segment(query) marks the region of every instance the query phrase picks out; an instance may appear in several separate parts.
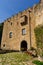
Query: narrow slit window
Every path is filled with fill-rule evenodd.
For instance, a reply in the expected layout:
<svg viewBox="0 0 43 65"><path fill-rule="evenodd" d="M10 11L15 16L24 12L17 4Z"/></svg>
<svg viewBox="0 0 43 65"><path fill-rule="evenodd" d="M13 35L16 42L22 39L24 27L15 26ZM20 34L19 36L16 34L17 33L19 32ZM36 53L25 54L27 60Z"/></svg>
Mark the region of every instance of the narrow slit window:
<svg viewBox="0 0 43 65"><path fill-rule="evenodd" d="M26 28L22 29L22 35L25 35L26 33L26 29L24 29Z"/></svg>

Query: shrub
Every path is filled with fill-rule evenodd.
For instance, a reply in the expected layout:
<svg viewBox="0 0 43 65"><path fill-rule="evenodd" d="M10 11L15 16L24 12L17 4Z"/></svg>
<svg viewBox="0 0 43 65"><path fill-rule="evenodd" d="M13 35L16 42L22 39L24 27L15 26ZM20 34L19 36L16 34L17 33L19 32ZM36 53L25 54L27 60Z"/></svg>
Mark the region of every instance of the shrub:
<svg viewBox="0 0 43 65"><path fill-rule="evenodd" d="M39 60L35 60L31 63L33 63L37 65L43 65L43 62L37 61Z"/></svg>
<svg viewBox="0 0 43 65"><path fill-rule="evenodd" d="M37 50L39 51L38 54L42 55L43 47L43 26L42 25L37 27L36 27L34 31L35 31L36 40L37 46Z"/></svg>

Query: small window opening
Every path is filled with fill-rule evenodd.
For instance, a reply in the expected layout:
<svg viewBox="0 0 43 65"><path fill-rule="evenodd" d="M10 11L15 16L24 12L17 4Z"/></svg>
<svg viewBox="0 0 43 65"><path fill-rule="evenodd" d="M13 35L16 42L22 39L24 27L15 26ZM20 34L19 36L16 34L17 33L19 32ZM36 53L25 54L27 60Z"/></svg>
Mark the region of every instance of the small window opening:
<svg viewBox="0 0 43 65"><path fill-rule="evenodd" d="M25 15L24 14L25 19L22 23L21 21L21 25L23 26L27 24L28 22L28 17ZM22 15L22 17L23 17L23 16Z"/></svg>
<svg viewBox="0 0 43 65"><path fill-rule="evenodd" d="M5 47L5 44L3 44L3 47Z"/></svg>
<svg viewBox="0 0 43 65"><path fill-rule="evenodd" d="M12 38L12 32L9 33L9 38Z"/></svg>
<svg viewBox="0 0 43 65"><path fill-rule="evenodd" d="M26 28L22 29L22 35L25 35L26 33L26 29L24 29Z"/></svg>
<svg viewBox="0 0 43 65"><path fill-rule="evenodd" d="M12 26L12 21L11 24Z"/></svg>

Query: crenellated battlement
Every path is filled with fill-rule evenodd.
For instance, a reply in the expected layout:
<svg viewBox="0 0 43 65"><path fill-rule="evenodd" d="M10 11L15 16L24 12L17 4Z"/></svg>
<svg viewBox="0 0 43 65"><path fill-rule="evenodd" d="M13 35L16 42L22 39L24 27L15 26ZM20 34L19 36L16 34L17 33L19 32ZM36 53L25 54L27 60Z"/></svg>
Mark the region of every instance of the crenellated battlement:
<svg viewBox="0 0 43 65"><path fill-rule="evenodd" d="M32 11L34 9L32 8L33 9L29 8L25 10L16 14L17 15L13 15L5 20L4 22L14 20L18 20L20 18L22 17L20 16L27 15L27 12Z"/></svg>

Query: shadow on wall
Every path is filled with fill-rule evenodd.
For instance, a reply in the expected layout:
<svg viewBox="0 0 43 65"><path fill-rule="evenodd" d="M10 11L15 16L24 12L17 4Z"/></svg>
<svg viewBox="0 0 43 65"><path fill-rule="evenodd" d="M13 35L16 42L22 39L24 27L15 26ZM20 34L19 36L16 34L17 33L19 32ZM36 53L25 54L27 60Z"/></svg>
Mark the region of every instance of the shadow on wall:
<svg viewBox="0 0 43 65"><path fill-rule="evenodd" d="M1 48L0 53L1 54L5 54L15 52L21 52L17 50L16 51L14 50L2 50Z"/></svg>
<svg viewBox="0 0 43 65"><path fill-rule="evenodd" d="M0 23L0 50L1 48L1 40L2 38L3 26L4 23Z"/></svg>

